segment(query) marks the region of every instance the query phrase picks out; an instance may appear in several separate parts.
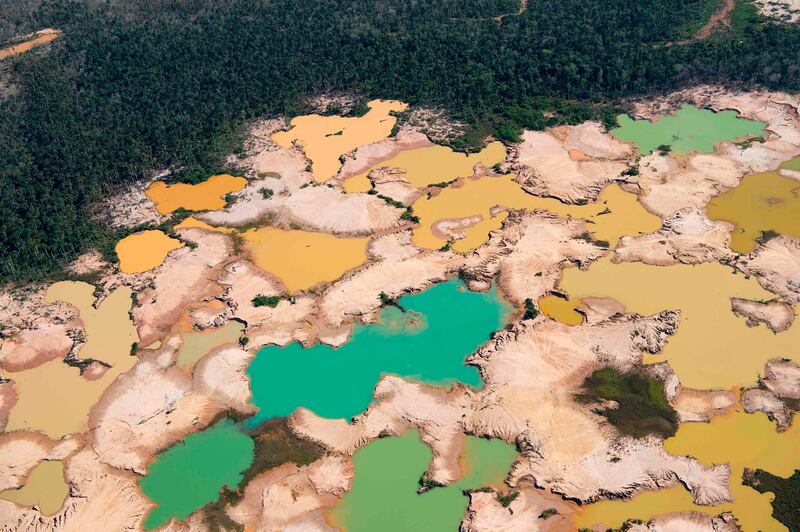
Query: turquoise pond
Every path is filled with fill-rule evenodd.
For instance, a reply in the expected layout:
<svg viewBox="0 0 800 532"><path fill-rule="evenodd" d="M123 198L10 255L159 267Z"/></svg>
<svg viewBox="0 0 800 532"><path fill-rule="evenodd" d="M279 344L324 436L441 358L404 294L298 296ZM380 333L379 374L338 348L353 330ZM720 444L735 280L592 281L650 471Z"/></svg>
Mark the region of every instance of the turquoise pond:
<svg viewBox="0 0 800 532"><path fill-rule="evenodd" d="M457 381L476 387L483 385L477 369L464 364L464 358L489 339L492 332L502 327L511 308L498 294L495 288L485 293L471 292L456 278L418 293L404 296L397 301L406 311L390 306L382 310L379 323L365 326L356 325L352 337L337 350L320 343L306 349L296 342L285 347L268 346L260 350L248 369L252 392L252 401L259 409L257 415L247 421L247 426L252 427L267 419L289 415L298 407L306 407L321 416L329 418L350 418L364 411L371 400L373 389L382 374L394 374L432 384L445 385Z"/></svg>
<svg viewBox="0 0 800 532"><path fill-rule="evenodd" d="M144 530L152 530L169 522L173 517L180 521L202 506L218 499L222 488L227 486L234 490L242 480L242 473L252 464L254 453L254 441L244 434L231 419L223 419L207 429L188 436L181 442L160 454L148 468L148 474L138 481L143 493L156 504L145 519Z"/></svg>

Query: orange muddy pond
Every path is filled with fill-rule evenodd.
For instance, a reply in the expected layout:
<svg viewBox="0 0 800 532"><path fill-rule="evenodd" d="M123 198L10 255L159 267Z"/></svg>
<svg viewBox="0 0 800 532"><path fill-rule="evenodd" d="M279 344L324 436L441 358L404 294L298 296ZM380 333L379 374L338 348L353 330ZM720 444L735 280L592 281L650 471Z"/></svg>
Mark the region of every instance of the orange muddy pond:
<svg viewBox="0 0 800 532"><path fill-rule="evenodd" d="M219 174L210 177L205 181L195 185L183 183L168 185L162 181L154 181L145 192L146 196L154 202L159 213L168 214L179 208L196 211L203 210L216 210L224 208L226 203L224 195L241 190L247 183L246 178L223 174Z"/></svg>
<svg viewBox="0 0 800 532"><path fill-rule="evenodd" d="M543 209L565 217L583 218L588 221L587 230L597 240L605 240L613 248L621 236L652 232L661 228L661 220L644 209L635 195L624 191L619 185L613 184L606 187L595 202L584 205L569 205L554 199L534 196L525 192L514 180L514 175L484 177L477 179L464 179L462 186L450 186L430 198L422 197L413 204L414 213L420 218L419 226L413 231L413 241L417 246L432 249L440 249L447 241L437 237L432 230L433 224L441 220L460 219L478 215L483 219L465 230L466 236L453 242L452 249L463 252L473 250L487 241L489 233L499 228L508 213L504 211L490 213L495 206L505 209Z"/></svg>
<svg viewBox="0 0 800 532"><path fill-rule="evenodd" d="M170 237L159 230L149 230L127 236L118 242L115 249L120 262L120 270L124 273L138 273L150 270L162 264L168 253L183 246L179 240Z"/></svg>
<svg viewBox="0 0 800 532"><path fill-rule="evenodd" d="M369 238L341 238L329 234L297 230L285 230L272 227L264 227L248 231L243 234L254 263L265 271L274 275L280 279L291 293L310 288L322 282L333 281L342 276L345 272L362 264L367 258L366 249Z"/></svg>
<svg viewBox="0 0 800 532"><path fill-rule="evenodd" d="M402 102L391 100L372 100L367 104L370 109L366 114L360 117L326 116L315 114L295 117L290 121L291 128L287 131L283 131L273 134L272 140L285 149L291 148L294 143L298 144L312 164L312 171L315 181L323 182L337 174L341 166L340 157L359 147L385 139L390 135L397 119L389 113L404 111L408 106Z"/></svg>

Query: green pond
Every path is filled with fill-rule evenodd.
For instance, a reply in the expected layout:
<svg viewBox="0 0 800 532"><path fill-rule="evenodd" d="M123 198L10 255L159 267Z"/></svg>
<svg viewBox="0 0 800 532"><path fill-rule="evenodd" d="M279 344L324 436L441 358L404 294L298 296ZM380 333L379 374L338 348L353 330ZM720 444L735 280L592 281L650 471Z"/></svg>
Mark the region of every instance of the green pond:
<svg viewBox="0 0 800 532"><path fill-rule="evenodd" d="M351 490L328 515L334 523L348 532L439 531L455 532L467 508L468 498L463 491L488 486L498 486L505 478L517 454L514 447L502 441L467 437L461 459L463 478L448 486L435 488L418 495L419 482L432 457L431 450L421 442L417 431L409 431L403 436L380 439L358 450L353 456L354 478Z"/></svg>
<svg viewBox="0 0 800 532"><path fill-rule="evenodd" d="M452 279L417 294L403 296L398 302L406 311L390 306L382 310L379 324L364 326L356 325L349 341L336 350L320 343L307 349L296 343L283 347L269 346L260 350L248 369L252 392L252 401L260 411L246 423L251 427L269 418L289 415L299 406L305 407L326 418L350 418L365 410L369 403L376 383L382 374L390 373L434 384L446 384L459 381L478 388L482 383L477 369L464 364L465 357L490 338L490 333L502 327L510 308L499 296L494 288L486 293L469 292L458 279Z"/></svg>
<svg viewBox="0 0 800 532"><path fill-rule="evenodd" d="M800 155L788 161L784 162L780 167L784 169L800 171Z"/></svg>
<svg viewBox="0 0 800 532"><path fill-rule="evenodd" d="M224 419L206 430L190 435L182 442L161 453L148 468L148 474L138 481L143 493L157 505L146 518L143 528L150 530L163 525L174 517L180 521L202 506L218 499L222 487L227 486L233 489L242 481L242 474L253 462L254 442L250 437L241 432L237 425L229 419Z"/></svg>
<svg viewBox="0 0 800 532"><path fill-rule="evenodd" d="M649 154L662 145L669 145L672 151L679 154L689 153L694 151L712 153L716 143L748 136L764 136L766 123L739 118L738 112L730 111L715 112L707 109L701 109L685 103L674 115L663 116L654 122L647 120L634 120L626 115L620 115L618 119L619 127L611 130L612 134L623 141L635 143L641 153L645 155Z"/></svg>

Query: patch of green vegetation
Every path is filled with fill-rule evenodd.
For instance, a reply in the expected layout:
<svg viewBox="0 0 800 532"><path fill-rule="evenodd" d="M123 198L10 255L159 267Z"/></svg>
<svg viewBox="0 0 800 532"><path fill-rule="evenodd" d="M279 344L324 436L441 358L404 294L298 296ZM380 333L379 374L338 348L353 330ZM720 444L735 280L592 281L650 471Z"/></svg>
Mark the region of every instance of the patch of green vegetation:
<svg viewBox="0 0 800 532"><path fill-rule="evenodd" d="M621 175L628 176L638 176L639 174L639 170L638 165L633 165L623 171Z"/></svg>
<svg viewBox="0 0 800 532"><path fill-rule="evenodd" d="M368 105L368 100L365 98L360 98L354 102L352 108L347 114L347 116L352 117L360 117L366 115L370 109Z"/></svg>
<svg viewBox="0 0 800 532"><path fill-rule="evenodd" d="M374 194L377 194L377 197L383 200L388 204L392 206L398 208L402 208L400 209L407 207L403 203L388 196L383 195L378 193L376 189L372 189L368 192L372 193L372 190L375 190Z"/></svg>
<svg viewBox="0 0 800 532"><path fill-rule="evenodd" d="M273 195L274 193L272 189L266 187L262 187L259 191L263 199L270 199Z"/></svg>
<svg viewBox="0 0 800 532"><path fill-rule="evenodd" d="M251 301L254 307L259 307L266 306L274 308L278 305L282 298L279 296L268 296L261 294L257 294Z"/></svg>
<svg viewBox="0 0 800 532"><path fill-rule="evenodd" d="M693 37L724 4L724 0L708 0L705 2L699 2L694 5L692 15L687 22L676 29L677 35L682 39L687 39Z"/></svg>
<svg viewBox="0 0 800 532"><path fill-rule="evenodd" d="M772 516L791 531L800 530L800 483L800 470L796 470L789 478L783 478L760 469L752 470L746 468L743 477L743 484L751 487L760 493L772 492L776 496L772 502Z"/></svg>
<svg viewBox="0 0 800 532"><path fill-rule="evenodd" d="M638 438L653 434L666 438L674 435L678 425L678 415L667 400L663 382L655 378L633 371L623 373L613 368L603 368L592 373L583 383L583 391L575 397L583 403L595 403L605 401L615 401L620 405L616 408L604 408L597 411L603 416L623 434Z"/></svg>
<svg viewBox="0 0 800 532"><path fill-rule="evenodd" d="M419 492L422 493L437 487L441 487L445 486L445 485L431 478L431 477L428 471L425 471L421 477L419 481L420 489L419 487Z"/></svg>
<svg viewBox="0 0 800 532"><path fill-rule="evenodd" d="M507 507L515 500L519 497L519 493L517 490L513 490L505 494L497 493L496 497L498 501L503 507Z"/></svg>
<svg viewBox="0 0 800 532"><path fill-rule="evenodd" d="M539 515L539 519L543 519L544 520L548 519L553 516L558 514L558 511L554 508L549 508L545 510Z"/></svg>
<svg viewBox="0 0 800 532"><path fill-rule="evenodd" d="M400 217L403 220L408 221L414 223L419 223L420 220L418 216L414 215L412 206L408 206L405 210Z"/></svg>
<svg viewBox="0 0 800 532"><path fill-rule="evenodd" d="M405 308L399 304L398 299L390 296L384 292L382 292L378 295L382 306L391 306L395 307L405 313Z"/></svg>
<svg viewBox="0 0 800 532"><path fill-rule="evenodd" d="M299 466L310 464L323 456L325 449L321 446L313 442L296 436L289 427L287 418L275 418L264 422L248 433L255 441L254 459L250 468L243 473L243 480L240 485L245 487L247 482L257 475L274 467L287 463L293 463Z"/></svg>
<svg viewBox="0 0 800 532"><path fill-rule="evenodd" d="M242 499L240 494L226 487L221 490L219 499L203 507L203 516L208 529L214 532L225 532L232 531L239 532L244 530L244 526L233 520L227 513L226 509L230 506L237 504Z"/></svg>
<svg viewBox="0 0 800 532"><path fill-rule="evenodd" d="M538 316L539 312L531 298L526 298L524 302L525 311L523 317L524 320L528 320L536 318Z"/></svg>

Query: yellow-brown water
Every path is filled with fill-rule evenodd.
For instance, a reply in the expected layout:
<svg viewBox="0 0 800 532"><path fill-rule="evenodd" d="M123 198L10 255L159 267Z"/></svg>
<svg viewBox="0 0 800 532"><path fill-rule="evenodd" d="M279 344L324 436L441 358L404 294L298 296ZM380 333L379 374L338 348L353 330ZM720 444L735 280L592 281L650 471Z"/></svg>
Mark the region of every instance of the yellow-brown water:
<svg viewBox="0 0 800 532"><path fill-rule="evenodd" d="M138 359L131 355L131 345L139 339L130 318L131 290L127 287L120 287L105 298L98 308L94 308L93 286L87 283L66 281L57 283L48 288L47 301L64 301L73 305L78 309L85 329L86 341L78 353L79 358L99 360L111 366L101 378L89 381L80 375L78 368L67 366L62 360L53 360L28 370L6 374L14 381L19 400L11 410L6 431L22 429L38 430L55 439L65 435L83 430L89 410L96 403L107 386L120 374L131 368Z"/></svg>
<svg viewBox="0 0 800 532"><path fill-rule="evenodd" d="M800 182L791 178L783 176L776 172L768 172L744 177L738 186L712 199L707 206L708 217L712 220L723 220L735 224L731 241L731 249L742 254L750 253L756 247L756 240L760 237L762 232L770 230L782 234L800 238Z"/></svg>
<svg viewBox="0 0 800 532"><path fill-rule="evenodd" d="M363 263L366 259L367 238L341 238L329 234L297 230L284 230L271 227L265 227L248 231L244 234L248 249L256 265L281 279L291 293L310 288L321 282L335 280L347 271Z"/></svg>
<svg viewBox="0 0 800 532"><path fill-rule="evenodd" d="M553 295L549 295L539 299L537 305L540 312L545 315L561 322L565 324L574 326L582 324L584 320L584 316L575 309L580 307L580 301L567 300L563 298Z"/></svg>
<svg viewBox="0 0 800 532"><path fill-rule="evenodd" d="M634 195L624 191L616 184L609 185L603 191L596 202L581 206L565 204L555 199L538 197L524 192L511 175L464 180L463 186L445 188L437 195L430 198L422 197L413 204L415 214L420 217L420 222L413 234L413 241L418 246L431 249L439 249L446 241L435 236L430 227L436 222L443 219L462 218L480 214L484 219L466 230L466 237L456 241L452 246L455 251L468 251L474 249L487 241L489 232L499 228L506 217L507 212L501 212L491 217L490 210L494 205L510 209L544 209L562 216L582 218L593 223L587 224L587 230L598 240L606 240L613 248L621 236L655 231L661 227L661 220L645 210Z"/></svg>
<svg viewBox="0 0 800 532"><path fill-rule="evenodd" d="M58 37L62 32L55 30L42 30L29 39L11 46L0 49L0 60L4 59L24 53L35 47L52 41Z"/></svg>
<svg viewBox="0 0 800 532"><path fill-rule="evenodd" d="M367 192L372 187L368 177L369 172L376 168L404 169L406 178L412 186L419 188L442 182L448 182L460 177L467 177L472 176L475 165L480 164L485 167L490 168L494 165L503 161L507 153L501 142L492 142L478 153L472 154L459 153L447 147L437 145L403 151L391 159L374 165L364 172L345 181L343 187L346 192Z"/></svg>
<svg viewBox="0 0 800 532"><path fill-rule="evenodd" d="M69 493L69 488L64 478L64 469L62 461L43 461L34 467L24 485L17 489L11 489L0 492L0 499L7 500L23 506L37 506L43 515L49 516L58 512Z"/></svg>
<svg viewBox="0 0 800 532"><path fill-rule="evenodd" d="M776 335L765 326L748 327L745 319L735 316L731 310L730 298L735 297L753 300L768 300L776 297L762 288L754 278L747 279L743 274L735 274L731 268L718 263L708 263L697 265L652 266L641 263L613 263L606 257L592 264L588 270L566 268L559 286L574 302L589 296L611 297L624 305L626 311L649 315L665 310L681 310L680 324L675 335L671 336L660 355L645 355L645 362L668 361L684 386L703 389L728 389L734 386L752 386L767 360L774 357L799 358L800 328L796 325Z"/></svg>
<svg viewBox="0 0 800 532"><path fill-rule="evenodd" d="M408 107L404 103L392 100L373 100L368 103L370 111L360 117L324 116L315 114L296 117L290 122L291 130L275 133L272 137L273 141L285 148L290 148L295 142L301 146L306 156L311 162L314 179L318 182L323 182L334 176L341 167L339 157L359 147L388 138L397 120L389 113L403 111Z"/></svg>
<svg viewBox="0 0 800 532"><path fill-rule="evenodd" d="M771 500L775 497L770 493L762 494L740 483L744 467L763 469L786 478L800 467L800 423L796 422L784 433L776 432L772 423L762 413L750 414L736 411L713 419L710 423L685 423L680 426L675 436L665 441L665 450L676 456L691 455L707 465L729 463L732 471L730 481L734 502L714 506L700 506L693 504L691 494L681 485L664 490L644 492L628 501L610 501L591 504L577 510L576 526L589 527L601 523L606 527L619 527L625 520L633 518L647 520L655 515L683 511L699 511L714 515L727 511L732 511L745 532L775 532L788 530L771 516Z"/></svg>
<svg viewBox="0 0 800 532"><path fill-rule="evenodd" d="M147 197L154 202L159 213L168 214L179 208L196 211L201 210L215 210L224 208L226 204L225 195L242 189L248 183L245 178L225 174L213 175L205 181L195 185L182 183L168 185L162 181L157 181L151 184L145 192Z"/></svg>
<svg viewBox="0 0 800 532"><path fill-rule="evenodd" d="M183 344L177 355L176 364L183 369L190 371L195 364L199 360L213 349L224 344L236 343L244 330L243 324L233 321L226 324L225 326L207 331L199 331L188 332L183 334Z"/></svg>
<svg viewBox="0 0 800 532"><path fill-rule="evenodd" d="M159 230L149 230L127 236L118 242L115 249L120 262L120 270L125 273L137 273L147 271L162 264L168 253L172 250L179 248L183 245L179 240L170 237Z"/></svg>

